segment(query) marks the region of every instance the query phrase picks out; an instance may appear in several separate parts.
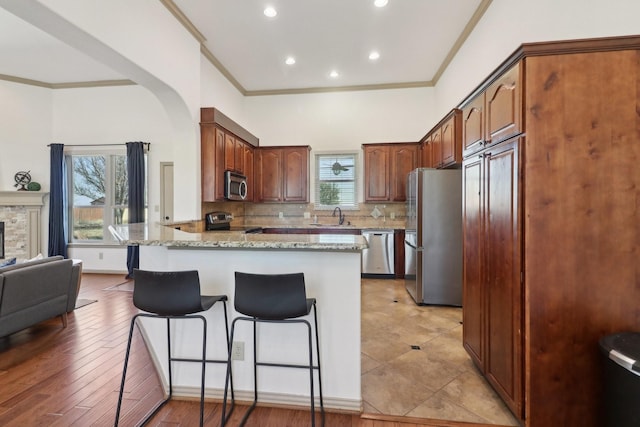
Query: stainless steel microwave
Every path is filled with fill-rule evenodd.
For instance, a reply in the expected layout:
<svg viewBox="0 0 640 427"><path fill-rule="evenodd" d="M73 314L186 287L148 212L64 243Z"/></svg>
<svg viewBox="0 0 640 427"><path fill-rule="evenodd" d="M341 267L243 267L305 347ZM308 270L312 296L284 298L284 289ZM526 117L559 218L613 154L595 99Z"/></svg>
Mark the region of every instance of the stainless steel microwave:
<svg viewBox="0 0 640 427"><path fill-rule="evenodd" d="M247 193L247 177L229 170L225 172L225 187L224 195L226 199L231 200L235 200L242 201L246 199Z"/></svg>

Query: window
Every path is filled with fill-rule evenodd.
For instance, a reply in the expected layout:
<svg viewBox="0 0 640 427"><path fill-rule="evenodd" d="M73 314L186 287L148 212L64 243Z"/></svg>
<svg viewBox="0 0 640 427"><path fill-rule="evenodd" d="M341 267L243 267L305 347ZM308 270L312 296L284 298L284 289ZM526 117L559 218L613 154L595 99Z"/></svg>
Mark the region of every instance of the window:
<svg viewBox="0 0 640 427"><path fill-rule="evenodd" d="M348 208L357 208L357 153L339 153L335 154L316 154L315 158L316 160L315 209L330 208L337 206Z"/></svg>
<svg viewBox="0 0 640 427"><path fill-rule="evenodd" d="M107 228L111 224L117 225L127 223L128 219L128 192L126 158L126 154L68 154L66 158L69 190L69 226L70 242L109 242L113 240Z"/></svg>

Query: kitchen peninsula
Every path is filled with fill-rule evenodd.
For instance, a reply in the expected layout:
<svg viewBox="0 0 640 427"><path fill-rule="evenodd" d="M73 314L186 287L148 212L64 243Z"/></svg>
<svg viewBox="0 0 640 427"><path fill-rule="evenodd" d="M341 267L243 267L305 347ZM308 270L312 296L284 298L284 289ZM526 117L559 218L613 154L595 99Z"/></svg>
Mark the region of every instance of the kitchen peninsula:
<svg viewBox="0 0 640 427"><path fill-rule="evenodd" d="M361 235L247 234L236 232L187 232L158 224L133 224L116 227L121 243L140 246L140 269L161 271L195 270L199 272L202 293L210 295L225 294L229 296L229 318L237 314L233 309L234 271L270 274L304 272L307 296L317 299L324 404L327 409L359 412L361 408L360 369L360 295L361 252L367 245ZM266 403L307 406L309 394L308 371L301 369L261 368L258 372L261 401ZM301 326L276 325L260 325L259 357L263 360L275 360L287 363L303 363L307 357L306 330ZM240 323L236 330L235 342L244 342L244 360L233 360L233 370L236 399L251 400L253 387L251 326ZM141 329L162 380L167 385L166 334L165 323L144 318ZM201 326L194 321L182 321L175 324L175 340L172 344L174 356L198 357ZM208 359L226 359L221 304L205 313L208 323ZM174 392L181 396L197 396L199 392L199 368L196 364L174 363ZM207 369L206 394L208 398L221 398L223 389L225 369L223 364L208 364Z"/></svg>

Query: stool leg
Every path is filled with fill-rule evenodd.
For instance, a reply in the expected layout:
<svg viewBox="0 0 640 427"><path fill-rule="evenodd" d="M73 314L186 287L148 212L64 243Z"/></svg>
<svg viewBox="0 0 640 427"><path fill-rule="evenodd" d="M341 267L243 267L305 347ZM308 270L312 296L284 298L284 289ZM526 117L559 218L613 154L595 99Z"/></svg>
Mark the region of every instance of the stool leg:
<svg viewBox="0 0 640 427"><path fill-rule="evenodd" d="M311 423L312 427L315 427L315 410L314 387L314 374L313 359L312 336L311 325L306 321L304 322L308 329L309 362L310 382L310 392L311 414Z"/></svg>
<svg viewBox="0 0 640 427"><path fill-rule="evenodd" d="M128 340L125 357L122 377L117 406L114 427L117 427L119 422L119 418L125 383L127 369L130 353L130 349L132 341L132 337L135 325L135 322L138 316L137 315L132 318L130 328Z"/></svg>
<svg viewBox="0 0 640 427"><path fill-rule="evenodd" d="M254 382L254 399L252 404L246 412L241 421L239 426L244 426L250 415L256 406L257 405L258 395L257 369L257 332L257 323L255 319L252 320L253 326L253 360Z"/></svg>
<svg viewBox="0 0 640 427"><path fill-rule="evenodd" d="M227 347L228 355L231 355L232 340L229 333L229 325L227 313L227 306L226 301L223 301L224 316L225 324L225 328L227 340ZM234 408L235 403L235 399L233 381L232 368L230 363L228 364L229 372L229 376L231 391L231 408L229 412L229 416L230 416Z"/></svg>
<svg viewBox="0 0 640 427"><path fill-rule="evenodd" d="M172 398L172 367L171 344L170 322L170 318L166 318L167 324L167 334L168 360L169 394L167 400Z"/></svg>
<svg viewBox="0 0 640 427"><path fill-rule="evenodd" d="M202 354L202 365L201 388L200 413L200 427L204 426L204 407L205 385L206 357L206 348L207 326L207 322L205 316L197 316L202 319L203 323L203 338L202 347L203 345Z"/></svg>
<svg viewBox="0 0 640 427"><path fill-rule="evenodd" d="M323 401L322 380L320 358L320 350L318 326L317 313L316 306L314 302L313 306L314 314L315 329L316 347L316 352L318 372L319 394L320 398L321 420L322 426L326 425L325 424L325 415Z"/></svg>
<svg viewBox="0 0 640 427"><path fill-rule="evenodd" d="M231 355L232 357L230 349L228 352L227 367L223 400L221 419L221 426L225 426L226 423L231 415L233 408L233 401L232 401L232 408L227 416L226 414L226 409L228 393L228 389L231 377L231 366L232 364ZM232 321L231 330L229 338L229 342L232 342L234 337L236 321L240 320L237 318ZM232 393L234 392L232 387ZM233 399L233 394L232 394L232 399Z"/></svg>

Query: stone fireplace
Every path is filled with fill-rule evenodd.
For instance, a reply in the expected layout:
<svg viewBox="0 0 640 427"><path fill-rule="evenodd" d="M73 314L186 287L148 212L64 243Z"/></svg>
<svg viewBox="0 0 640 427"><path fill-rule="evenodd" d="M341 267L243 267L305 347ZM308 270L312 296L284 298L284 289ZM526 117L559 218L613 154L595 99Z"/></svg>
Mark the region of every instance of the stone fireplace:
<svg viewBox="0 0 640 427"><path fill-rule="evenodd" d="M44 197L49 193L30 191L0 191L0 222L4 223L2 232L4 244L0 257L9 258L27 259L32 258L41 253L41 227L42 209L44 205Z"/></svg>

